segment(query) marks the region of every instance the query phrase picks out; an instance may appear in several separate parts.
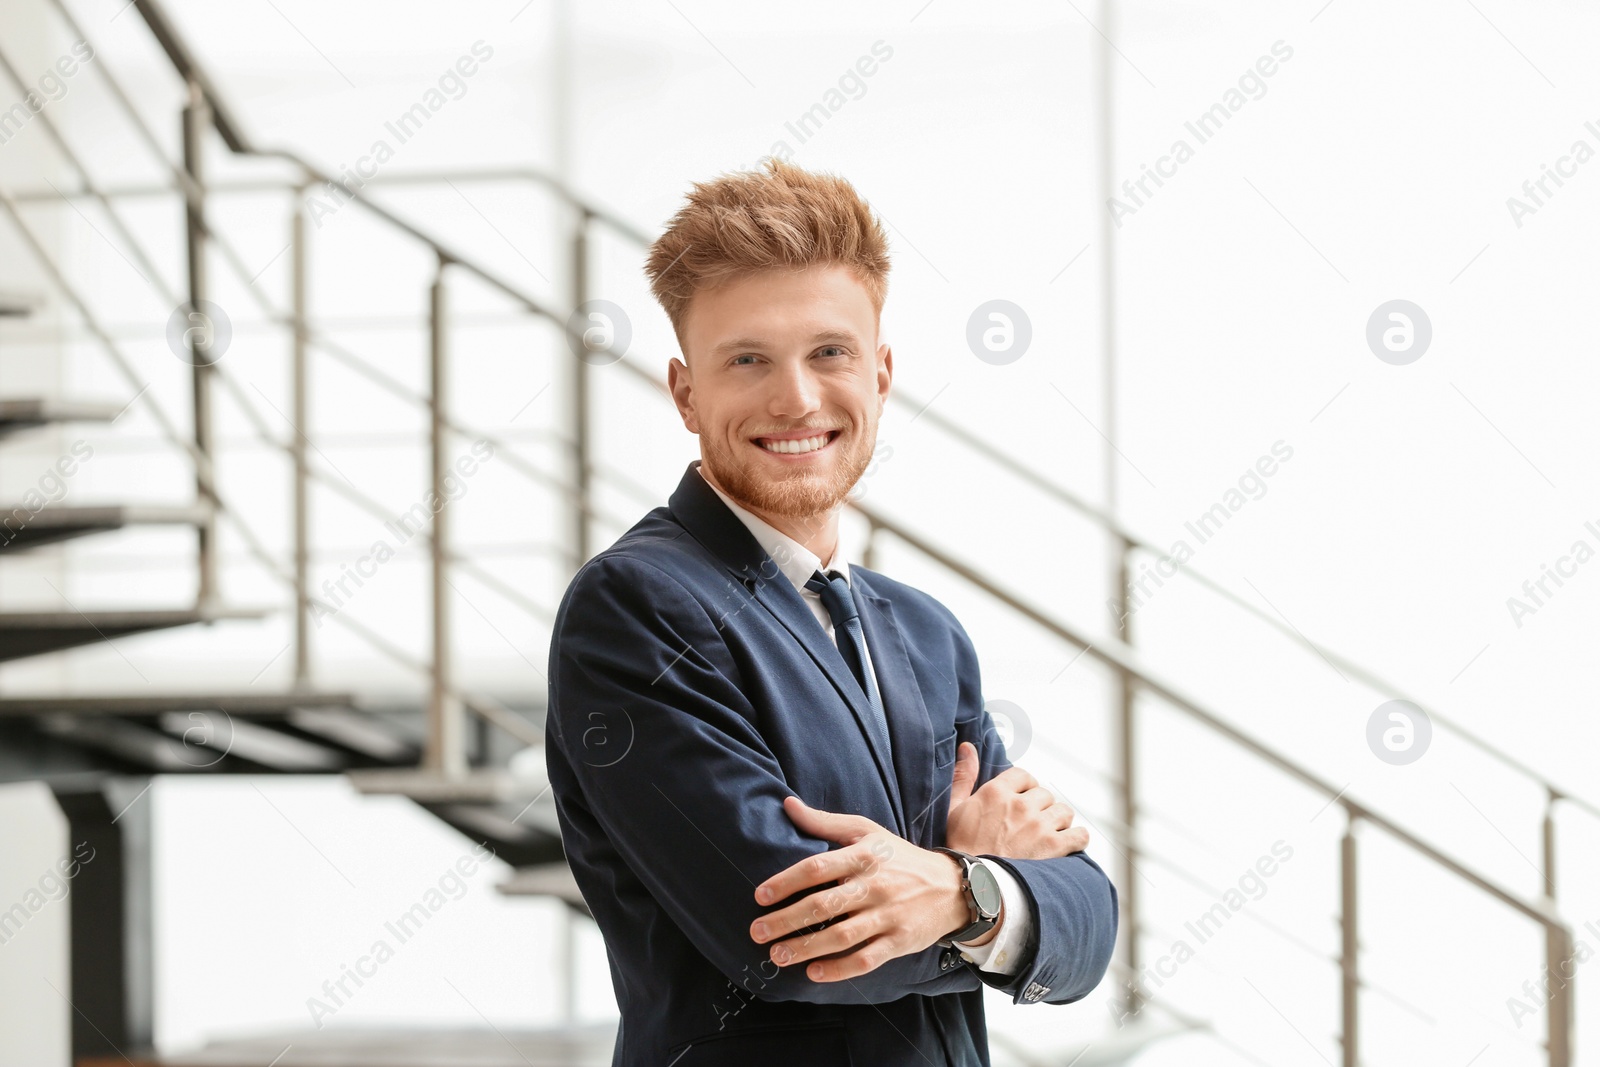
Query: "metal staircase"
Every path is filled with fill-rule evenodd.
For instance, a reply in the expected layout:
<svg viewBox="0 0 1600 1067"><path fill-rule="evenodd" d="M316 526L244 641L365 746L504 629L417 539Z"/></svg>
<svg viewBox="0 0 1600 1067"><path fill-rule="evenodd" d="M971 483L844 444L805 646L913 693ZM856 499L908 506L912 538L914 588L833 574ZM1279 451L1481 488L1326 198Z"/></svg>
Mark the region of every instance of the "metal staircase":
<svg viewBox="0 0 1600 1067"><path fill-rule="evenodd" d="M66 402L40 398L0 398L0 438L23 430L74 422L111 421L120 413L116 405L87 402ZM9 313L4 304L0 304L0 318L25 318L31 309L31 304L13 305L19 309Z"/></svg>
<svg viewBox="0 0 1600 1067"><path fill-rule="evenodd" d="M326 602L311 582L313 489L383 520L394 513L335 472L318 450L311 410L314 363L326 361L421 417L428 454L420 482L444 499L456 442L487 441L563 526L549 554L559 579L661 499L607 462L595 444L604 389L661 390L664 384L634 356L594 350L570 325L568 312L588 302L602 242L636 256L650 236L536 171L382 176L355 189L290 151L256 147L159 2L138 0L132 5L184 90L178 159L115 74L115 50L98 41L95 73L163 179L159 186L114 187L98 181L48 111L36 116L75 179L68 189L0 188L0 245L32 262L121 378L123 403L0 396L0 445L74 420L112 421L134 405L159 427L167 448L193 469L193 499L161 504L50 504L0 532L0 568L62 543L166 524L195 532L195 602L185 607L0 612L0 662L50 655L115 638L192 625L245 626L276 615L291 619L294 684L281 693L0 694L0 780L49 780L74 828L117 854L129 796L149 775L204 773L343 773L361 794L403 796L473 840L486 843L516 868L500 892L563 900L572 916L588 914L564 861L541 754L543 698L536 690L497 698L466 684L456 666L451 590L466 575L533 619L548 623L554 605L495 573L485 556L462 547L455 508L443 506L417 538L427 551L430 654L421 658ZM1378 903L1361 894L1357 831L1369 827L1462 889L1531 924L1547 963L1571 956L1572 927L1555 903L1556 810L1566 807L1600 819L1600 810L1427 708L1440 730L1544 793L1544 894L1528 897L1431 843L1400 814L1381 810L1237 723L1145 660L1135 646L1126 591L1137 562L1164 554L1110 516L898 389L891 399L967 458L1079 517L1111 546L1121 610L1111 633L1089 628L1031 597L1023 584L951 553L927 529L875 504L852 504L868 532L864 560L911 559L1097 666L1112 690L1113 765L1083 768L1104 789L1107 805L1076 804L1113 849L1124 924L1116 966L1123 1012L1137 1023L1095 1040L1028 1045L995 1033L997 1064L1131 1063L1156 1040L1198 1033L1249 1062L1250 1036L1227 1032L1153 994L1138 980L1166 928L1141 887L1143 864L1204 883L1164 850L1158 833L1182 822L1150 807L1141 780L1152 718L1170 714L1250 766L1254 782L1293 781L1345 819L1337 861L1338 953L1316 957L1339 989L1335 1018L1345 1067L1359 1062L1363 995L1398 996L1362 973L1359 918ZM144 379L97 299L51 251L30 214L64 205L101 211L120 247L169 306L203 307L219 292L216 264L291 354L291 410L265 413L224 359L208 360L203 340L191 340L188 429ZM427 387L419 390L342 338L327 313L313 314L306 190L333 187L387 237L421 250L434 264L419 331L427 350ZM452 400L453 332L480 312L453 309L452 298L469 287L543 327L557 347L574 346L562 386L572 425L548 440L553 461L528 460L515 437L463 419ZM512 280L370 192L474 183L518 186L548 200L563 221L557 241L571 270L565 290L546 294ZM218 473L212 416L215 395L236 405L247 430L291 475L292 540L286 551L272 550L238 505L254 488ZM74 1034L77 1058L147 1056L148 1022L134 1005L124 959L86 957L74 968L73 1001L94 1007L95 1024ZM321 612L391 665L415 676L416 699L397 705L315 684L314 637ZM287 303L279 302L230 238L218 201L269 192L288 214ZM161 194L183 208L184 291L163 281L159 260L121 213L127 200ZM1242 612L1373 690L1402 698L1400 689L1192 569L1182 571L1223 610ZM220 529L230 530L284 597L263 608L224 607L218 583ZM1545 1008L1544 1058L1553 1067L1571 1067L1573 1014L1570 986ZM141 934L101 911L73 909L75 945L136 943ZM557 1042L607 1063L610 1039L577 1032L529 1039L516 1063ZM168 1062L263 1064L281 1048L245 1042ZM120 862L99 864L85 894L119 894L128 872ZM66 0L41 0L74 38L88 36ZM230 177L211 181L205 162L218 141L228 154ZM0 316L26 317L39 299L0 297ZM397 1062L392 1046L355 1062Z"/></svg>

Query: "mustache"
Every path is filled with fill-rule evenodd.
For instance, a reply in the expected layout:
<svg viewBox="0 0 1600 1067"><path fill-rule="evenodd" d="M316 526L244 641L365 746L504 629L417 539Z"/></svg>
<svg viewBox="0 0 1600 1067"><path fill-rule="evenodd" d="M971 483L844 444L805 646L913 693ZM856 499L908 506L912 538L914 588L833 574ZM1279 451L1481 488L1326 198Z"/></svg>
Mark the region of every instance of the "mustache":
<svg viewBox="0 0 1600 1067"><path fill-rule="evenodd" d="M756 437L769 436L800 431L830 432L835 431L843 432L847 430L848 426L832 425L818 426L800 425L772 429L758 432L749 436Z"/></svg>

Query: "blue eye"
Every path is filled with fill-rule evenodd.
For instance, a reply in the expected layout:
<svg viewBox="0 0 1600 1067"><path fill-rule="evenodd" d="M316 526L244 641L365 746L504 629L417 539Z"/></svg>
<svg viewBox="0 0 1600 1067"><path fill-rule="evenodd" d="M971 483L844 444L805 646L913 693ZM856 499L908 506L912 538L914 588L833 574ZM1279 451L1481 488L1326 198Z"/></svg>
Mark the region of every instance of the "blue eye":
<svg viewBox="0 0 1600 1067"><path fill-rule="evenodd" d="M845 350L841 346L833 345L825 346L820 352L825 353L831 350L837 352L842 355L845 354Z"/></svg>

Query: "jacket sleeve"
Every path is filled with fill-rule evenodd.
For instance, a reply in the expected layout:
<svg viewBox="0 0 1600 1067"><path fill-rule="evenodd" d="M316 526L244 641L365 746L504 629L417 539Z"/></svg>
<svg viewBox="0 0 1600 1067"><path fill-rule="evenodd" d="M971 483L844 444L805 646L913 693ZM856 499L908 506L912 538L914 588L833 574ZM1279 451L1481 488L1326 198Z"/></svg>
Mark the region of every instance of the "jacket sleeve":
<svg viewBox="0 0 1600 1067"><path fill-rule="evenodd" d="M550 656L547 743L571 768L585 803L624 862L683 932L718 970L762 1000L882 1004L912 993L932 994L980 988L974 976L935 947L890 961L864 976L835 983L813 983L800 965L778 969L748 931L755 919L791 901L763 907L754 900L754 887L775 873L835 846L800 832L781 807L791 793L782 768L756 727L756 712L737 683L738 669L721 630L737 610L758 610L746 587L731 581L727 608L716 617L669 572L637 558L609 554L591 561L577 575L558 616Z"/></svg>
<svg viewBox="0 0 1600 1067"><path fill-rule="evenodd" d="M1012 873L1021 883L1032 904L1032 929L1021 967L1010 976L971 968L981 981L1012 997L1014 1003L1072 1003L1088 995L1102 981L1112 956L1118 924L1118 897L1114 886L1101 867L1081 851L1066 857L1044 860L1017 859L985 855ZM956 633L957 675L960 685L957 725L958 739L976 744L980 757L979 786L1012 765L982 697L979 664L972 642L955 616L947 613Z"/></svg>

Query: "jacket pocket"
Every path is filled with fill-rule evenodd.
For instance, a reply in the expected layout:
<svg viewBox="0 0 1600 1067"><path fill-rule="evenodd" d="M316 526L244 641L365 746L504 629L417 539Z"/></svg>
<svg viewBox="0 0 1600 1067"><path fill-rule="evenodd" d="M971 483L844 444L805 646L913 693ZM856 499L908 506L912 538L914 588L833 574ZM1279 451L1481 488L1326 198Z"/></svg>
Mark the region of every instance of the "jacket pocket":
<svg viewBox="0 0 1600 1067"><path fill-rule="evenodd" d="M953 730L948 736L936 742L934 747L935 769L942 769L950 767L955 761L958 744L958 736L957 731Z"/></svg>

